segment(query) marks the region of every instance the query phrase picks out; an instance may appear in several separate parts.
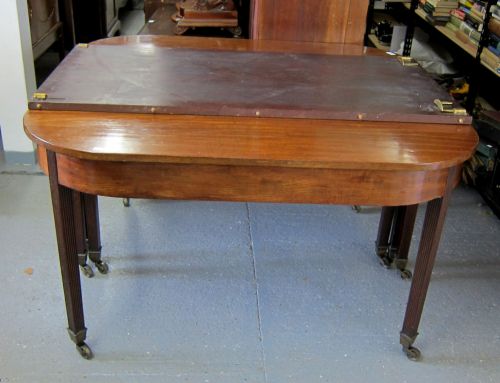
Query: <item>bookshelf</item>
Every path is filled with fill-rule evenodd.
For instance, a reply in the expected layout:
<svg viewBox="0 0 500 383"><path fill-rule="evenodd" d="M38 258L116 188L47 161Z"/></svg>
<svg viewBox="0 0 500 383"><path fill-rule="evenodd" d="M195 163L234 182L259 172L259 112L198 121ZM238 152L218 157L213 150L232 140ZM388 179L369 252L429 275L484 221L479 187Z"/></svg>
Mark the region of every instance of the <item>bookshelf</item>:
<svg viewBox="0 0 500 383"><path fill-rule="evenodd" d="M426 14L424 10L419 7L415 12L415 14L430 26L446 37L471 56L475 57L477 53L477 47L470 43L471 44L466 43L458 38L454 32L448 28L444 26L438 25L431 25L426 19ZM498 77L500 77L500 75L495 69L490 66L483 60L481 60L481 64L490 71ZM410 4L406 3L405 2L404 6L408 11L410 8Z"/></svg>
<svg viewBox="0 0 500 383"><path fill-rule="evenodd" d="M400 5L400 3L411 3L411 0L386 0L382 1L376 0L371 0L367 17L367 26L366 39L365 43L369 42L376 48L385 52L390 51L390 44L384 44L380 42L374 31L374 25L382 20L388 21L394 25L398 25L405 24L400 22L388 12L388 9L393 7L395 5Z"/></svg>
<svg viewBox="0 0 500 383"><path fill-rule="evenodd" d="M500 34L491 35L486 26L483 33L479 32L479 36L473 36L474 40L479 43L468 42L468 29L458 34L454 31L450 24L454 25L460 30L463 26L455 20L450 19L447 26L438 24L445 24L441 17L434 18L438 23L433 23L424 9L418 6L423 0L412 0L394 4L394 2L387 2L384 10L377 9L385 16L396 20L396 23L402 23L407 26L407 33L404 42L403 55L410 55L414 28L416 24L430 35L434 35L441 44L450 48L457 56L457 62L468 79L470 87L465 108L471 113L474 113L479 89L480 87L481 100L486 100L495 110L500 107L498 93L500 73L491 54L489 45L498 46L494 44L495 39L489 36L500 36ZM500 21L500 0L475 0L481 1L484 8L483 14L484 18L483 25L487 25L489 19L493 17ZM388 51L390 47L379 43L376 37L369 34L375 17L374 7L375 1L371 0L367 25L366 43L374 46L384 51ZM459 0L460 5L464 5L462 0ZM442 14L443 10L439 9L438 13ZM433 4L437 0L432 0Z"/></svg>
<svg viewBox="0 0 500 383"><path fill-rule="evenodd" d="M368 36L368 40L378 49L387 52L390 48L390 46L388 45L381 44L379 40L376 35L372 34L369 34Z"/></svg>

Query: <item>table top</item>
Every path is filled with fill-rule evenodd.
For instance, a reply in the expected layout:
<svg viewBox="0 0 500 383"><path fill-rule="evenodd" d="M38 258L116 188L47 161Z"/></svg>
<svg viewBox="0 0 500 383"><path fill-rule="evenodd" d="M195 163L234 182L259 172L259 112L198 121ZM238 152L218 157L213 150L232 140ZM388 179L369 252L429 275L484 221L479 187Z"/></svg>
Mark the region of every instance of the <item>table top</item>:
<svg viewBox="0 0 500 383"><path fill-rule="evenodd" d="M95 160L209 164L351 169L416 170L428 170L446 168L462 163L470 156L477 143L477 135L470 125L465 123L426 123L310 118L243 117L223 115L94 112L45 110L29 110L24 119L25 131L32 140L50 150L79 158ZM117 45L125 45L136 50L166 48L202 48L206 51L217 51L265 53L296 52L321 55L363 56L370 52L358 46L312 43L255 42L242 40L135 36L128 38L115 38L98 42L100 48L113 48ZM94 92L103 94L97 84Z"/></svg>
<svg viewBox="0 0 500 383"><path fill-rule="evenodd" d="M98 44L75 48L40 88L38 92L48 94L47 100L30 102L31 109L141 113L217 116L233 116L349 120L443 123L457 123L470 122L469 118L440 112L434 104L434 99L449 100L450 96L419 67L404 67L392 56L310 54L291 52L268 52L242 51L160 46L145 43L141 44L102 45Z"/></svg>

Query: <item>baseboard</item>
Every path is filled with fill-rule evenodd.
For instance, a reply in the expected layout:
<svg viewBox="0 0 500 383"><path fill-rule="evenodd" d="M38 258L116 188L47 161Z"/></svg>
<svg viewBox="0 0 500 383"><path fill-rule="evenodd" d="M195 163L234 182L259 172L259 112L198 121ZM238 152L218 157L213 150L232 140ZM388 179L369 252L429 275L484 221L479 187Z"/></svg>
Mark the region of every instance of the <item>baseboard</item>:
<svg viewBox="0 0 500 383"><path fill-rule="evenodd" d="M0 165L6 162L5 154L3 144L2 138L2 134L1 127L0 128Z"/></svg>
<svg viewBox="0 0 500 383"><path fill-rule="evenodd" d="M37 163L35 152L24 152L8 151L4 151L0 153L0 174L40 174L42 173Z"/></svg>
<svg viewBox="0 0 500 383"><path fill-rule="evenodd" d="M31 166L36 164L36 156L34 151L28 152L9 151L5 151L4 154L6 164L10 164L14 165L15 164Z"/></svg>

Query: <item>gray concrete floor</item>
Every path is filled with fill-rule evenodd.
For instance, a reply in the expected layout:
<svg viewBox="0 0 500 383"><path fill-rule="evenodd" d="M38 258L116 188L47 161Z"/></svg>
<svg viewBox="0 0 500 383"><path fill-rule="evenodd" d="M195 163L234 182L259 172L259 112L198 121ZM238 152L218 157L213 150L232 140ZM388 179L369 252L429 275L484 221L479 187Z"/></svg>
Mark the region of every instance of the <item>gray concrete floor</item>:
<svg viewBox="0 0 500 383"><path fill-rule="evenodd" d="M145 18L144 11L140 9L134 9L132 10L124 9L120 11L120 19L121 25L120 34L125 36L130 35L137 35L143 26L145 22Z"/></svg>
<svg viewBox="0 0 500 383"><path fill-rule="evenodd" d="M133 200L131 208L124 208L120 199L100 198L103 254L112 269L109 275L82 280L89 343L96 356L91 362L81 359L68 337L47 180L44 176L1 174L0 179L0 313L0 382L393 382L500 382L500 223L473 190L461 188L454 193L416 345L424 352L422 362L407 361L397 341L410 285L393 270L387 270L378 265L373 246L380 210L368 207L359 215L346 206L321 206ZM423 208L417 222L416 234L420 231ZM413 244L409 261L413 264L416 248Z"/></svg>

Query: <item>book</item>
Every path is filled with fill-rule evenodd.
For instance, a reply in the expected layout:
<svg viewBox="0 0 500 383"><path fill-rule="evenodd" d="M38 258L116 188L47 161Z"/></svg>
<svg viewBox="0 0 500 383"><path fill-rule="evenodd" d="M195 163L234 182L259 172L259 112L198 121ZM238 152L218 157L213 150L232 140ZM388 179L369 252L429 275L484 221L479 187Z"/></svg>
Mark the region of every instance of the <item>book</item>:
<svg viewBox="0 0 500 383"><path fill-rule="evenodd" d="M482 31L483 27L483 23L481 22L479 22L469 14L466 14L464 20L466 23L476 30L480 31L478 32Z"/></svg>
<svg viewBox="0 0 500 383"><path fill-rule="evenodd" d="M498 56L496 57L500 56L500 47L496 46L491 46L491 45L487 47L487 50L491 52L492 54Z"/></svg>
<svg viewBox="0 0 500 383"><path fill-rule="evenodd" d="M425 18L428 23L432 25L443 25L443 26L449 21L449 17L447 16L438 16L426 15L426 18Z"/></svg>
<svg viewBox="0 0 500 383"><path fill-rule="evenodd" d="M426 19L430 23L434 25L437 23L441 23L443 26L449 19L450 15L450 11L457 8L459 2L455 0L426 0L425 4L421 7L427 15Z"/></svg>
<svg viewBox="0 0 500 383"><path fill-rule="evenodd" d="M491 47L496 50L500 50L500 37L494 34L490 34L489 38L488 39L488 47Z"/></svg>
<svg viewBox="0 0 500 383"><path fill-rule="evenodd" d="M425 2L435 7L439 7L437 6L451 8L456 8L458 5L458 0L428 0Z"/></svg>
<svg viewBox="0 0 500 383"><path fill-rule="evenodd" d="M463 45L466 45L475 50L475 48L476 50L478 45L471 40L468 35L461 30L458 30L456 33L457 38L465 44Z"/></svg>
<svg viewBox="0 0 500 383"><path fill-rule="evenodd" d="M459 0L459 4L460 4L470 9L473 5L473 3L471 1L467 0Z"/></svg>
<svg viewBox="0 0 500 383"><path fill-rule="evenodd" d="M479 18L473 14L469 8L462 6L459 9L463 11L466 15L466 18L470 19L473 23L474 22L478 24L482 24L482 18Z"/></svg>
<svg viewBox="0 0 500 383"><path fill-rule="evenodd" d="M452 15L452 19L454 17L460 20L464 20L465 18L465 12L459 9L455 9L450 12L450 15Z"/></svg>
<svg viewBox="0 0 500 383"><path fill-rule="evenodd" d="M491 18L488 24L488 28L490 32L497 35L498 36L500 36L500 21L493 18Z"/></svg>
<svg viewBox="0 0 500 383"><path fill-rule="evenodd" d="M500 62L500 57L487 48L485 48L484 50L483 48L482 56L486 57L492 62Z"/></svg>
<svg viewBox="0 0 500 383"><path fill-rule="evenodd" d="M434 4L427 0L427 2L421 7L430 11L444 11L448 10L455 9L459 6L457 2L452 2L440 3Z"/></svg>
<svg viewBox="0 0 500 383"><path fill-rule="evenodd" d="M446 4L441 3L434 5L428 2L423 6L425 6L429 7L433 9L454 9L458 7L458 3L444 3Z"/></svg>
<svg viewBox="0 0 500 383"><path fill-rule="evenodd" d="M460 26L459 30L466 34L472 41L476 46L479 42L481 35L481 33L471 26L465 21L463 21Z"/></svg>
<svg viewBox="0 0 500 383"><path fill-rule="evenodd" d="M461 24L463 21L464 20L461 20L455 16L451 14L449 22L455 26L459 29Z"/></svg>
<svg viewBox="0 0 500 383"><path fill-rule="evenodd" d="M450 22L447 22L445 25L445 27L449 29L454 32L457 32L459 29L456 25Z"/></svg>
<svg viewBox="0 0 500 383"><path fill-rule="evenodd" d="M500 6L497 2L497 5L493 5L490 9L493 17L494 18L498 19L500 16Z"/></svg>
<svg viewBox="0 0 500 383"><path fill-rule="evenodd" d="M485 11L484 13L484 8L481 10L480 10L476 7L472 7L471 10L471 16L475 18L477 20L481 20L481 22L484 21Z"/></svg>
<svg viewBox="0 0 500 383"><path fill-rule="evenodd" d="M488 56L483 53L481 56L482 62L484 63L494 70L498 73L500 72L500 61L496 60L493 60Z"/></svg>

